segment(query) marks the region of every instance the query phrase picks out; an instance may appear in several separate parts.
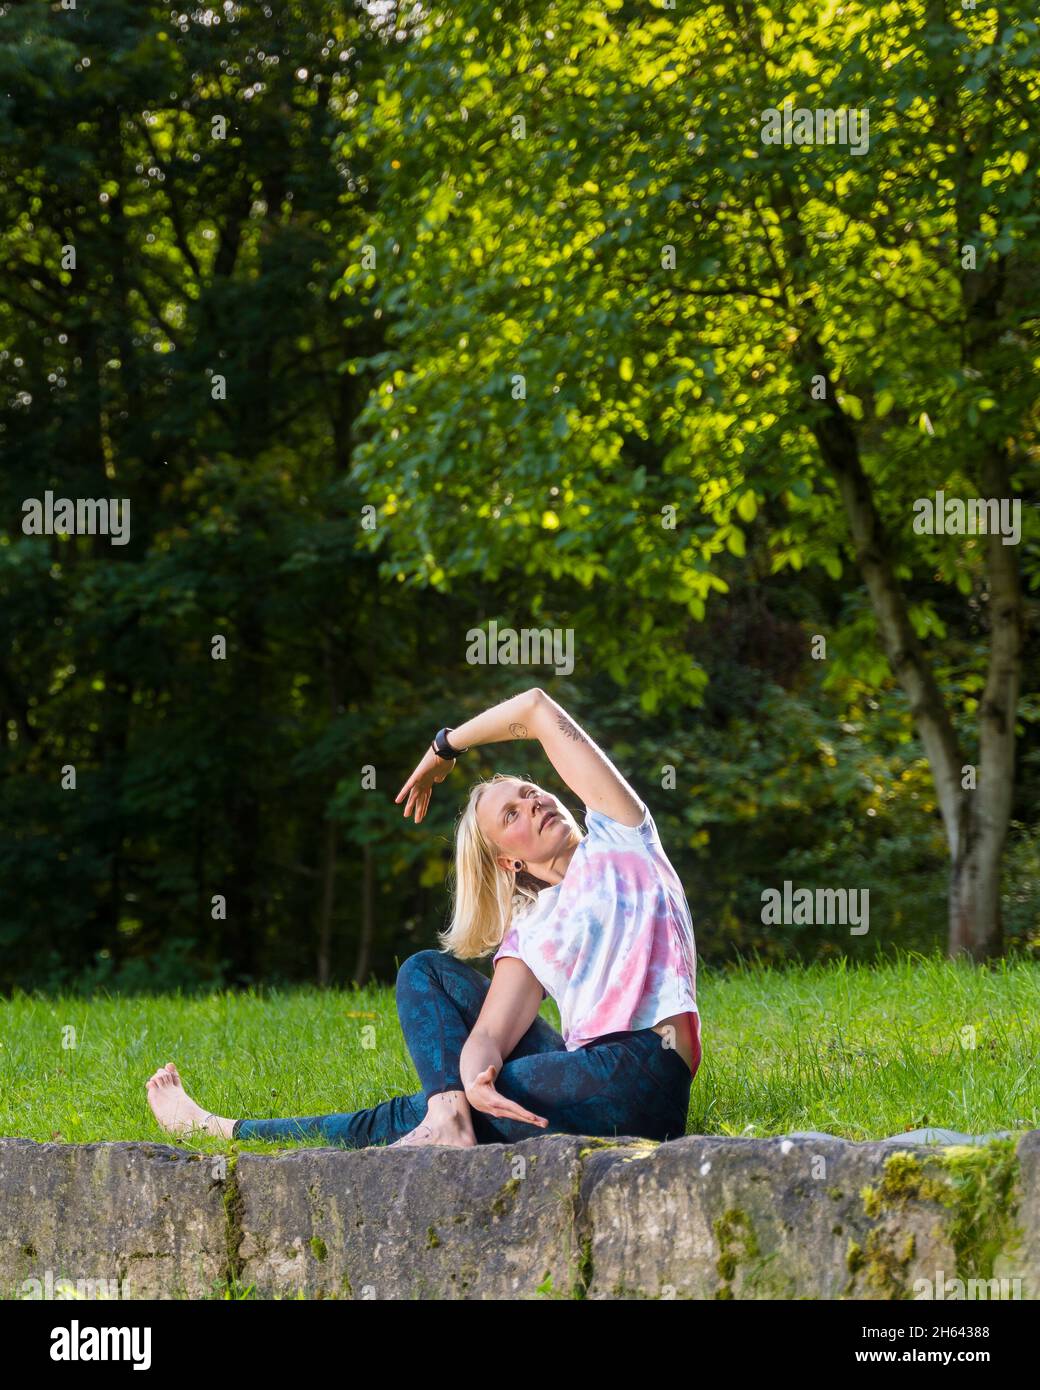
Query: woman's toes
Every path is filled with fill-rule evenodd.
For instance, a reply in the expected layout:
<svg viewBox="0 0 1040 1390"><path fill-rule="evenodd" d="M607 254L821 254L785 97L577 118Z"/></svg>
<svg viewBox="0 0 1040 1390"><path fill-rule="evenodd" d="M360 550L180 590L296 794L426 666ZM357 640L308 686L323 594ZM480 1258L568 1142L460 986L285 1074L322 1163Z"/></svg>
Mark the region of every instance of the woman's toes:
<svg viewBox="0 0 1040 1390"><path fill-rule="evenodd" d="M164 1087L182 1085L181 1080L172 1062L163 1067L159 1068L149 1079L147 1086Z"/></svg>

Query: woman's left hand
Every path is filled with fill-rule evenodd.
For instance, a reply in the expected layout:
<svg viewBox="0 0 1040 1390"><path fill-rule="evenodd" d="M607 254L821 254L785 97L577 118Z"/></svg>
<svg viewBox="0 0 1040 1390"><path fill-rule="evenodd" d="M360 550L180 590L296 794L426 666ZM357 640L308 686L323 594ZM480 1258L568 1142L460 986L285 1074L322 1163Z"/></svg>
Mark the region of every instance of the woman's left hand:
<svg viewBox="0 0 1040 1390"><path fill-rule="evenodd" d="M471 1108L496 1117L533 1125L545 1129L549 1123L547 1119L531 1112L504 1096L496 1090L494 1083L498 1072L494 1065L489 1065L485 1070L477 1075L465 1090L465 1096Z"/></svg>
<svg viewBox="0 0 1040 1390"><path fill-rule="evenodd" d="M394 799L398 804L407 793L407 798L403 813L406 819L414 805L415 811L414 819L417 824L424 818L432 793L433 786L446 778L455 766L455 759L447 760L434 753L431 746L427 751L421 761Z"/></svg>

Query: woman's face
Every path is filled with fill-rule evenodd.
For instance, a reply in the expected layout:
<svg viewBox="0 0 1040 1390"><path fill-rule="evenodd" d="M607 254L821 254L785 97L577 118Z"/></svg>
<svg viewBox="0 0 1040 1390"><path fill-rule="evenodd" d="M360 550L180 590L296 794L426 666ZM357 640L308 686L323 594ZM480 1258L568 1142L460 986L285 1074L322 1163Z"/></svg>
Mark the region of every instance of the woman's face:
<svg viewBox="0 0 1040 1390"><path fill-rule="evenodd" d="M512 860L521 859L532 871L538 864L548 864L580 834L572 816L556 798L533 783L511 778L493 784L481 797L477 810L477 819L485 836Z"/></svg>

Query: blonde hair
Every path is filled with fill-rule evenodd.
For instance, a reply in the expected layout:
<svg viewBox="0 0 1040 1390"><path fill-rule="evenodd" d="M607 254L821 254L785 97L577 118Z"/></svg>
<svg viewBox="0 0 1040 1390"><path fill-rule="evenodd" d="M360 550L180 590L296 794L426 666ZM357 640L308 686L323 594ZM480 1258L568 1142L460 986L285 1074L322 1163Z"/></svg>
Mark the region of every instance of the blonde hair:
<svg viewBox="0 0 1040 1390"><path fill-rule="evenodd" d="M496 861L496 856L504 852L485 836L477 819L477 808L488 787L505 780L525 781L510 774L497 773L472 785L456 829L452 917L446 930L438 934L443 949L463 960L486 956L497 949L513 921L531 908L537 900L538 891L550 885L524 869L514 873L503 869Z"/></svg>

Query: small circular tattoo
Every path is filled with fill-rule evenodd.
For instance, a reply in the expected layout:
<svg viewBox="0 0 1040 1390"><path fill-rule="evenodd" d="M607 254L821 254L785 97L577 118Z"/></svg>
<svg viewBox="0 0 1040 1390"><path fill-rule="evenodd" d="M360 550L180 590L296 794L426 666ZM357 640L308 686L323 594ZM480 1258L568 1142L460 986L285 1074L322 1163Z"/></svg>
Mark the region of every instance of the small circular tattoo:
<svg viewBox="0 0 1040 1390"><path fill-rule="evenodd" d="M527 738L527 728L519 723L514 723L509 726L511 734L516 738Z"/></svg>

